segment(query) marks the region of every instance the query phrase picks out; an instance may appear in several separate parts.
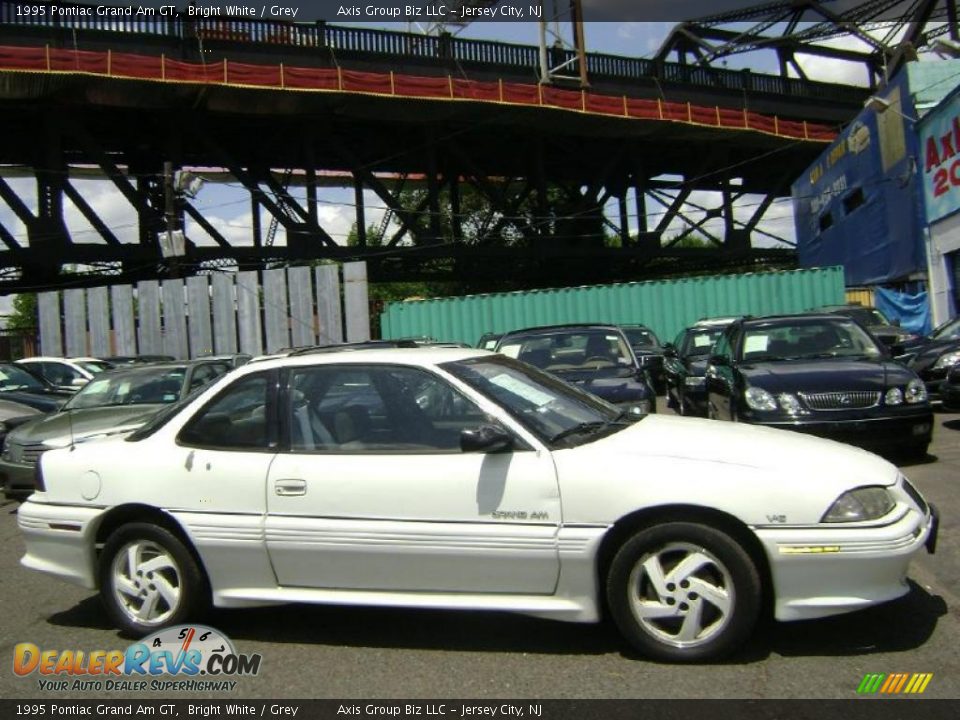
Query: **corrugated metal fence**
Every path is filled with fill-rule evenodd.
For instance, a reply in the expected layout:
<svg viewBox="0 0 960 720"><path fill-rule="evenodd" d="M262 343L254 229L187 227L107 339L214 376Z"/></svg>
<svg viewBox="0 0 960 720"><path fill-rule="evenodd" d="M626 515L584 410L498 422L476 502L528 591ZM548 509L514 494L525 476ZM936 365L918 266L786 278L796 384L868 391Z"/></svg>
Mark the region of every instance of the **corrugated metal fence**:
<svg viewBox="0 0 960 720"><path fill-rule="evenodd" d="M697 277L683 279L478 295L391 303L380 317L383 338L429 336L442 340L475 343L484 332L503 332L526 327L577 322L595 322L620 324L641 323L653 329L663 341L670 341L682 329L700 318L747 314L760 315L803 311L823 305L844 303L843 269L839 267L819 269L735 275Z"/></svg>
<svg viewBox="0 0 960 720"><path fill-rule="evenodd" d="M344 300L341 304L341 284L338 265L299 267L198 276L183 280L145 281L135 284L41 293L38 297L41 354L53 356L94 356L163 354L182 359L213 354L247 353L255 355L285 347L335 343L344 340L344 314L348 341L369 340L369 313L367 297L366 264L360 262L343 264Z"/></svg>

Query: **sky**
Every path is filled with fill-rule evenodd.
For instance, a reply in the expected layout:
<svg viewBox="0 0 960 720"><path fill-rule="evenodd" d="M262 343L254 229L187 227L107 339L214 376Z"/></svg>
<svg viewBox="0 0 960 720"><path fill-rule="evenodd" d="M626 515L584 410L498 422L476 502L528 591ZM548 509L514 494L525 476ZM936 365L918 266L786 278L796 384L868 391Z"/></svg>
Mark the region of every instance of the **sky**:
<svg viewBox="0 0 960 720"><path fill-rule="evenodd" d="M239 245L252 245L252 223L248 194L236 183L223 184L207 183L192 202L227 239ZM672 23L650 22L623 22L619 23L586 23L585 34L588 51L637 57L651 57L672 28ZM74 181L75 186L121 240L132 242L136 240L136 216L129 204L110 182L78 179ZM323 189L320 194L319 213L323 225L336 241L344 241L354 221L353 190ZM501 23L486 22L473 24L459 32L460 36L530 44L538 43L538 24L522 22ZM852 84L864 84L866 76L862 68L846 63L809 58L802 61L805 70L813 78ZM779 201L772 206L760 227L782 237L792 239L794 231L790 201ZM69 201L65 201L66 223L78 242L101 242L99 236ZM758 72L774 72L774 58L757 55L730 58L729 67L736 68L747 66ZM12 234L26 244L25 228L4 203L0 202L0 220ZM369 190L365 195L367 224L379 224L385 211L382 201ZM10 183L34 212L36 208L35 182L27 179L9 179ZM741 219L748 218L759 198L745 195L735 213ZM711 192L692 193L692 203L713 207L718 202ZM187 233L193 237L207 239L205 234L188 220ZM0 297L0 314L7 313L11 297ZM262 215L262 231L266 233L270 217L265 211ZM407 24L386 24L383 28L408 30ZM678 221L668 229L668 234L680 230L684 224ZM281 227L277 233L277 244L285 243L284 233ZM657 211L657 203L647 202L650 213ZM707 228L718 229L719 220L707 224ZM615 219L616 211L611 208L610 217ZM690 215L696 221L697 212Z"/></svg>

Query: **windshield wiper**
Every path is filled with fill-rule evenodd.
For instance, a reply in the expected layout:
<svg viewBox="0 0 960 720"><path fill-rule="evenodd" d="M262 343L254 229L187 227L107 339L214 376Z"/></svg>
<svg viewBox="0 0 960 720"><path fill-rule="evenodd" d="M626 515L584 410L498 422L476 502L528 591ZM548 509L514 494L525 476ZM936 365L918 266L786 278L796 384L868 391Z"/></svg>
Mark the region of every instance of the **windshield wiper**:
<svg viewBox="0 0 960 720"><path fill-rule="evenodd" d="M617 415L610 419L602 421L596 421L584 422L562 431L550 439L552 444L575 434L590 433L616 425L628 425L641 418L626 410L622 410Z"/></svg>
<svg viewBox="0 0 960 720"><path fill-rule="evenodd" d="M607 426L609 421L593 421L580 423L572 427L558 433L550 439L550 443L555 443L573 435L593 432Z"/></svg>

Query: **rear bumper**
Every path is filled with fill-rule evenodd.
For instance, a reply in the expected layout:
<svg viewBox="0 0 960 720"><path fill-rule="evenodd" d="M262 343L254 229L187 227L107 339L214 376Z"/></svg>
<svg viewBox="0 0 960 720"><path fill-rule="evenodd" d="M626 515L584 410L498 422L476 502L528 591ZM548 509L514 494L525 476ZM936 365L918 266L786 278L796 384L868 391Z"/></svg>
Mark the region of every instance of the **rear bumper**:
<svg viewBox="0 0 960 720"><path fill-rule="evenodd" d="M20 561L23 566L89 589L95 589L95 546L96 520L103 513L104 509L73 506L51 505L27 499L18 510L18 525L26 543L26 553Z"/></svg>

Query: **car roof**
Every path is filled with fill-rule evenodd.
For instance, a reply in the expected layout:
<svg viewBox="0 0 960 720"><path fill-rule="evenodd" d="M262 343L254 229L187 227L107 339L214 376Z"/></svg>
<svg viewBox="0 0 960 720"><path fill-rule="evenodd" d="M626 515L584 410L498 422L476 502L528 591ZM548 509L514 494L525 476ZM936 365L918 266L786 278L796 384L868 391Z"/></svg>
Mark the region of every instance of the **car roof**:
<svg viewBox="0 0 960 720"><path fill-rule="evenodd" d="M504 333L501 339L507 338L511 336L525 334L545 334L567 330L572 331L590 329L621 332L620 326L612 324L602 323L571 323L569 324L564 324L545 326L538 326L510 331L511 332Z"/></svg>
<svg viewBox="0 0 960 720"><path fill-rule="evenodd" d="M744 319L744 324L757 325L773 322L790 321L816 321L839 322L850 319L844 316L833 313L821 312L809 312L805 313L798 313L774 315L755 317L749 316Z"/></svg>
<svg viewBox="0 0 960 720"><path fill-rule="evenodd" d="M462 348L431 346L422 346L412 348L382 347L352 350L348 352L311 352L261 359L255 363L243 365L235 371L242 374L249 372L257 372L276 367L295 367L332 364L397 364L430 367L444 363L480 357L494 356L493 352L472 348Z"/></svg>

